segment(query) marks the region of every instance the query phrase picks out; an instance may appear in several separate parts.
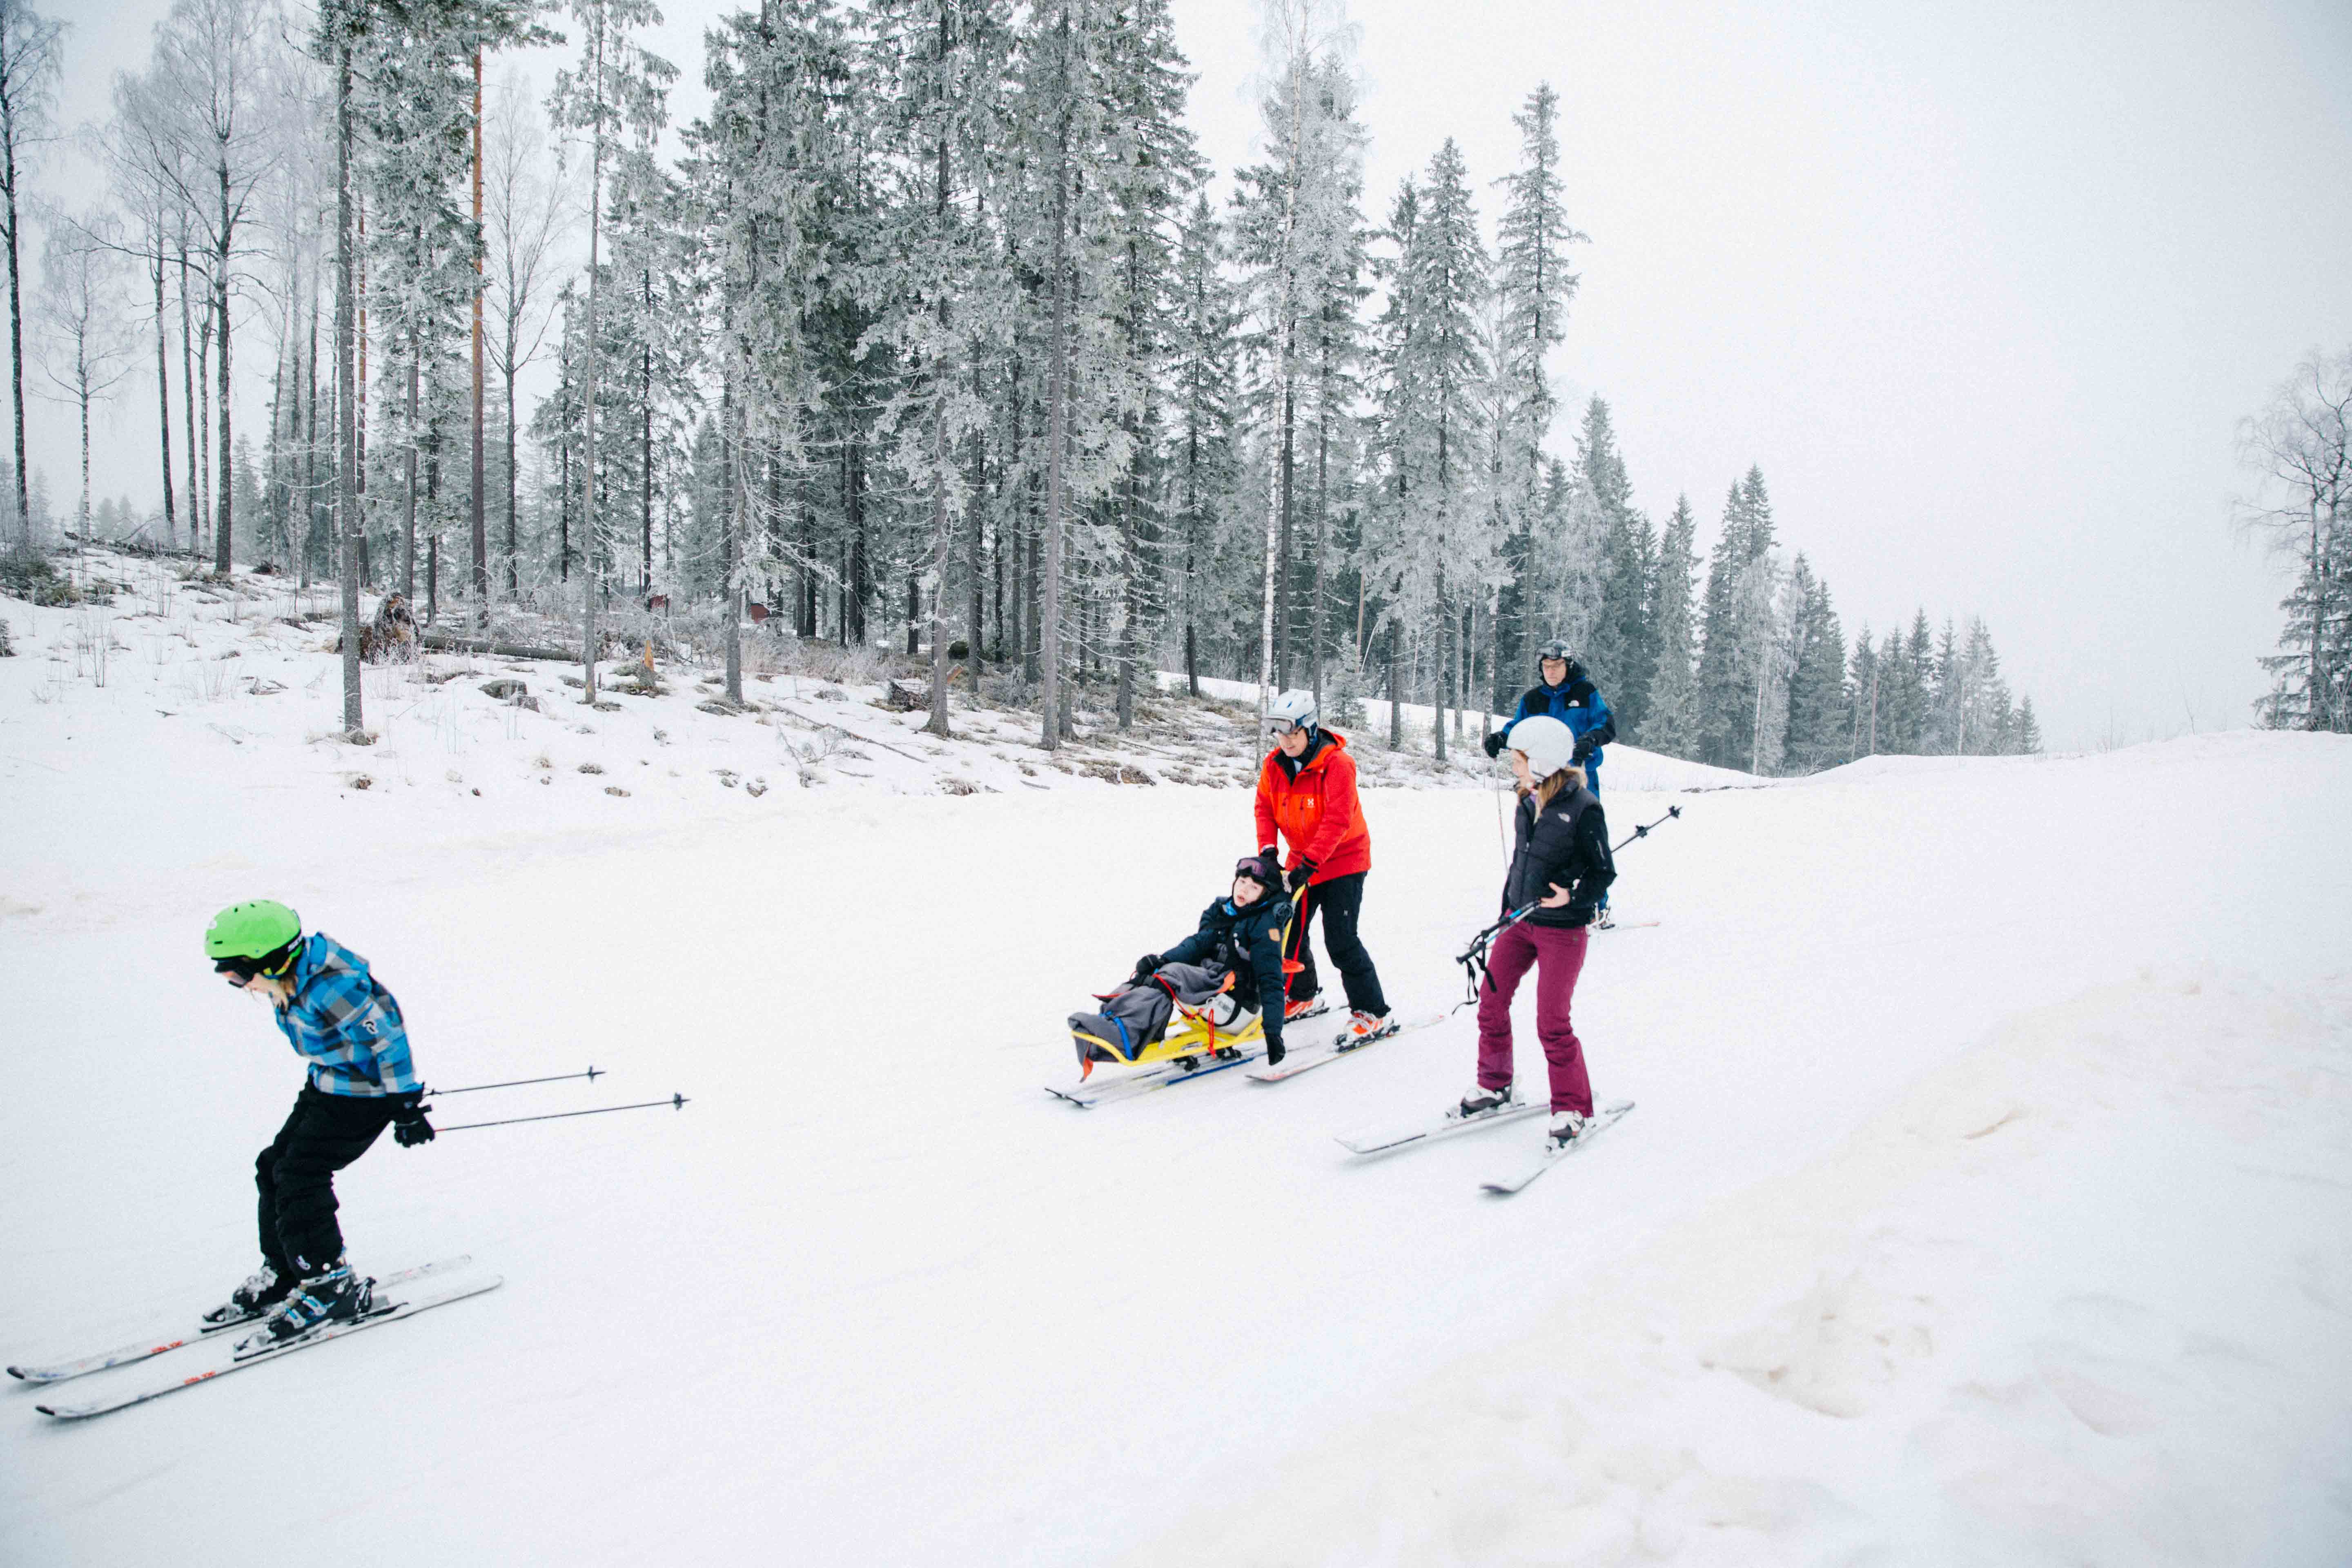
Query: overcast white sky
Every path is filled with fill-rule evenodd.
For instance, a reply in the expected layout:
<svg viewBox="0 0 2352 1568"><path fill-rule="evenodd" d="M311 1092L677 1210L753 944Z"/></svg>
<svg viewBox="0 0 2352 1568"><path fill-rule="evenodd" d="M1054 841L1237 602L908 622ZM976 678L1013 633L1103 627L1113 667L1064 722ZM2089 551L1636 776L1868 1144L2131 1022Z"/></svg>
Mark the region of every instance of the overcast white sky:
<svg viewBox="0 0 2352 1568"><path fill-rule="evenodd" d="M2310 349L2352 344L2352 6L2335 0L2229 5L1949 0L1718 6L1664 0L1355 0L1370 142L1367 205L1377 221L1398 183L1453 135L1482 185L1517 158L1511 113L1540 79L1563 94L1568 188L1583 281L1555 369L1576 404L1595 394L1611 403L1640 503L1659 521L1687 491L1709 543L1726 489L1753 461L1764 469L1785 542L1807 552L1830 584L1846 628L1982 613L2017 688L2032 695L2053 749L2245 724L2277 626L2284 576L2231 528L2236 426ZM1248 0L1175 0L1180 38L1199 73L1192 119L1221 174L1255 154L1253 9ZM103 116L112 73L140 66L166 0L42 5L69 18L63 111L68 124ZM100 435L100 490L152 501L152 382L131 382ZM656 45L684 69L678 118L698 113L701 29L732 4L673 5ZM34 404L35 458L61 504L74 488L74 437L67 409Z"/></svg>

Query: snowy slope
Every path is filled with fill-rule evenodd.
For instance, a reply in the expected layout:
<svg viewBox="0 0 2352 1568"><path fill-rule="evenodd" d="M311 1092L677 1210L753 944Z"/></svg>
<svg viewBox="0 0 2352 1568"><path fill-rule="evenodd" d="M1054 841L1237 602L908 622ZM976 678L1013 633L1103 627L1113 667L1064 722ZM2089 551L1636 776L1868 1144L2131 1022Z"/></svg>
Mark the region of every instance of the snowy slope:
<svg viewBox="0 0 2352 1568"><path fill-rule="evenodd" d="M2231 734L2084 758L1875 764L1767 789L1609 795L1618 833L1678 802L1685 818L1625 855L1620 909L1664 924L1599 938L1579 999L1597 1090L1642 1108L1586 1157L1507 1202L1475 1188L1538 1132L1524 1123L1378 1163L1350 1163L1329 1135L1445 1103L1470 1081L1466 1017L1278 1088L1221 1079L1087 1114L1040 1091L1076 1077L1060 1016L1190 923L1251 834L1242 790L1069 782L968 796L776 784L756 802L689 772L620 800L482 736L442 755L411 734L400 789L335 788L352 749L306 741L299 705L266 751L90 696L36 700L40 645L0 668L0 988L1 1350L10 1361L110 1344L232 1283L250 1263L250 1164L299 1079L260 1008L217 984L197 954L205 918L232 898L275 894L371 958L406 1008L424 1074L442 1085L599 1066L612 1078L446 1101L444 1121L688 1093L689 1108L481 1131L371 1153L340 1183L354 1260L374 1269L465 1249L507 1276L493 1294L83 1427L48 1428L21 1389L0 1401L0 1562L242 1563L320 1552L363 1563L772 1560L817 1563L2343 1562L2352 1493L2350 926L2352 747L2328 737ZM1501 858L1496 804L1486 790L1376 788L1366 936L1401 1005L1458 995L1450 953L1491 912Z"/></svg>

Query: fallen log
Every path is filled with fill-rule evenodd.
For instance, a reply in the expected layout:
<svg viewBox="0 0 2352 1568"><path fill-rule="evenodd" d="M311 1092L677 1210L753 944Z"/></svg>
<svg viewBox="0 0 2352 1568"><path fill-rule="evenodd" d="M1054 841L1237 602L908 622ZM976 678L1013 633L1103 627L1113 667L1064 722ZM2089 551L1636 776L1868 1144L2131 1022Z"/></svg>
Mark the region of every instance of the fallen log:
<svg viewBox="0 0 2352 1568"><path fill-rule="evenodd" d="M563 662L578 662L581 657L578 648L561 649L496 641L440 631L429 631L422 634L422 642L427 649L443 652L466 653L519 658Z"/></svg>

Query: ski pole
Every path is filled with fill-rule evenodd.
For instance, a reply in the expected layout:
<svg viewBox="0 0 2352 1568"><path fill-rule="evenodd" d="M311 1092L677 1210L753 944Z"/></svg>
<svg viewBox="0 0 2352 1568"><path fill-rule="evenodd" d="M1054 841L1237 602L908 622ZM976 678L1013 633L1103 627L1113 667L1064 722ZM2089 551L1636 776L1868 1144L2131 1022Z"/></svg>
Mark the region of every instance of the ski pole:
<svg viewBox="0 0 2352 1568"><path fill-rule="evenodd" d="M592 1080L596 1077L609 1075L591 1066L584 1073L576 1073L519 1080L514 1080L454 1089L427 1089L425 1098L545 1083L583 1078Z"/></svg>
<svg viewBox="0 0 2352 1568"><path fill-rule="evenodd" d="M1612 847L1612 855L1636 840L1647 837L1652 830L1673 819L1678 819L1682 812L1678 805L1670 805L1665 816L1650 824L1637 826L1632 835Z"/></svg>
<svg viewBox="0 0 2352 1568"><path fill-rule="evenodd" d="M667 1107L681 1110L688 1101L681 1094L674 1093L669 1100L600 1108L576 1111L441 1127L435 1129L436 1133L613 1112L639 1109Z"/></svg>

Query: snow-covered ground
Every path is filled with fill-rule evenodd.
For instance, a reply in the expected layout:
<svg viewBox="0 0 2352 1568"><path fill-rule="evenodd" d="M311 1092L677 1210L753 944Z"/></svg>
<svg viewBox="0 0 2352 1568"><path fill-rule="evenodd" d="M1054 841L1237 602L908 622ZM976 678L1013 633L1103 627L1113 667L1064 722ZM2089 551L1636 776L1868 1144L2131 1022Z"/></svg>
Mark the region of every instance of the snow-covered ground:
<svg viewBox="0 0 2352 1568"><path fill-rule="evenodd" d="M277 1032L200 959L204 921L232 899L275 895L369 957L403 1002L426 1079L446 1085L600 1067L610 1078L445 1101L444 1122L687 1093L690 1107L500 1129L371 1152L339 1183L354 1261L374 1270L467 1250L507 1277L493 1294L87 1426L51 1426L15 1388L0 1409L0 1562L238 1563L325 1552L353 1563L2345 1563L2352 1542L2352 742L2242 732L2071 759L1884 760L1769 788L1663 759L1606 796L1617 835L1679 803L1685 817L1623 855L1620 911L1664 923L1598 937L1577 1008L1598 1092L1641 1108L1576 1162L1508 1201L1475 1190L1540 1133L1526 1121L1377 1162L1351 1162L1329 1136L1445 1104L1471 1080L1467 1016L1279 1087L1220 1078L1087 1113L1041 1092L1076 1075L1061 1016L1189 925L1249 840L1246 723L1175 704L1128 751L1090 744L1066 775L1007 731L934 757L903 715L757 682L765 713L701 714L694 684L583 716L552 664L525 668L541 713L467 697L505 667L371 672L372 748L336 742L330 634L120 606L107 686L72 645L89 615L5 605L23 658L0 661L0 1358L106 1346L205 1302L250 1267L251 1164L299 1079ZM1408 763L1368 795L1376 850L1364 929L1393 999L1415 1009L1460 994L1451 954L1492 912L1502 858L1498 795ZM798 773L824 722L862 736ZM1523 1002L1522 1081L1542 1078Z"/></svg>

